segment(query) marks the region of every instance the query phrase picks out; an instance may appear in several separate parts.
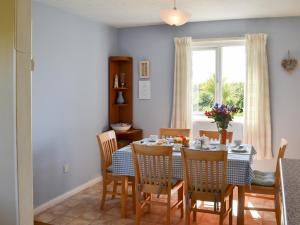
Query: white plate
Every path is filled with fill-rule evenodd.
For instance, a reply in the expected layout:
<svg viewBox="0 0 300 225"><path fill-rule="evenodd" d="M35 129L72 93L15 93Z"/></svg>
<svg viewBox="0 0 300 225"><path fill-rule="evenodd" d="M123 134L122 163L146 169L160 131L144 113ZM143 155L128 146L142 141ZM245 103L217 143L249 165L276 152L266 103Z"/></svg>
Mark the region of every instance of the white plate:
<svg viewBox="0 0 300 225"><path fill-rule="evenodd" d="M231 149L231 152L242 153L247 153L248 152L247 149Z"/></svg>
<svg viewBox="0 0 300 225"><path fill-rule="evenodd" d="M229 149L233 152L240 153L244 153L249 152L246 150L248 149L244 147L246 146L241 145L239 146L234 146Z"/></svg>

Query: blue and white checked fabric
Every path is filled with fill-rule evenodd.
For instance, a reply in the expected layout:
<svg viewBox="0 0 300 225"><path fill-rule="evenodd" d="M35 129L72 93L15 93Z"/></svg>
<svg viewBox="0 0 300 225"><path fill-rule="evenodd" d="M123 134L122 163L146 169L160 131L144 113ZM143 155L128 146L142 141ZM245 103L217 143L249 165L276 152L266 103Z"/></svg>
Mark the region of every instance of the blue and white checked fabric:
<svg viewBox="0 0 300 225"><path fill-rule="evenodd" d="M228 160L227 183L235 185L246 185L251 183L253 176L253 172L251 167L253 156L257 153L251 145L245 145L249 152L249 154L229 153L228 156ZM112 173L116 175L135 176L134 165L132 154L132 150L130 146L126 146L116 151L112 156L112 167L111 165ZM183 163L180 152L175 152L174 150L173 154L172 165L173 174L173 178L181 180L183 179Z"/></svg>

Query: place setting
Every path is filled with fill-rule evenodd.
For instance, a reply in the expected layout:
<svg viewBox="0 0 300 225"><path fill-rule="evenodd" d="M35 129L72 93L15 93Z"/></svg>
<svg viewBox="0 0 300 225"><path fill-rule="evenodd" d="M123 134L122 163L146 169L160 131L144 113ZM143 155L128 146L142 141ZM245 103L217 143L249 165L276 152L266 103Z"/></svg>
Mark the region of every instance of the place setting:
<svg viewBox="0 0 300 225"><path fill-rule="evenodd" d="M215 140L211 140L206 136L204 135L200 137L195 138L191 138L181 135L173 137L169 136L162 136L160 139L158 135L152 135L137 142L144 145L155 146L172 146L174 152L180 152L182 147L190 148L191 149L201 151L210 151L227 150L229 154L251 154L247 145L243 144L241 140L235 140L231 143L226 144L224 149L224 144L220 144L220 141Z"/></svg>

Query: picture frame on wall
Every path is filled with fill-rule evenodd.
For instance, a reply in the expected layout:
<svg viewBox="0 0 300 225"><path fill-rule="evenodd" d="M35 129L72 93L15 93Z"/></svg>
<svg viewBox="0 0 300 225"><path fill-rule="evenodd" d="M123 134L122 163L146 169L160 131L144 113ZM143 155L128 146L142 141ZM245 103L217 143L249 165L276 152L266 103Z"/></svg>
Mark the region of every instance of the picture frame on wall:
<svg viewBox="0 0 300 225"><path fill-rule="evenodd" d="M149 79L150 77L150 64L148 60L142 60L144 61L140 61L139 64L139 75L141 79Z"/></svg>
<svg viewBox="0 0 300 225"><path fill-rule="evenodd" d="M144 100L151 99L151 81L149 80L140 80L139 83L139 99Z"/></svg>

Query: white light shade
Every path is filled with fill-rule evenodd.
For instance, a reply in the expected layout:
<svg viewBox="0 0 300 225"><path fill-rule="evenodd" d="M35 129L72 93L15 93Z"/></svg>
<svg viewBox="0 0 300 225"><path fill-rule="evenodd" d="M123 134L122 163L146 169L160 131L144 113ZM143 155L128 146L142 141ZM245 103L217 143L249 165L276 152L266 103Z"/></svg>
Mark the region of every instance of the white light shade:
<svg viewBox="0 0 300 225"><path fill-rule="evenodd" d="M169 9L167 10L162 10L160 14L163 21L168 24L172 26L180 26L186 23L190 17L191 15L187 12L181 10L175 9Z"/></svg>

